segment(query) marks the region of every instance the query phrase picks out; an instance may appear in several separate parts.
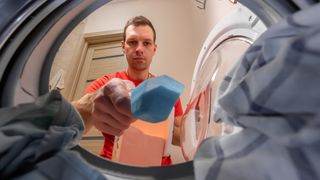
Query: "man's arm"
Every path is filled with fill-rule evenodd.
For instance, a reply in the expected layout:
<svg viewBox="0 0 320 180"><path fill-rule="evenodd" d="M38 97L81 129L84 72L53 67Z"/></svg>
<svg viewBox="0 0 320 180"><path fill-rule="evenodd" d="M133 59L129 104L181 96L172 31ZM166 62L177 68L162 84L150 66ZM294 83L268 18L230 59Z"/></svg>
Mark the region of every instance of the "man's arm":
<svg viewBox="0 0 320 180"><path fill-rule="evenodd" d="M85 134L90 130L93 125L92 120L92 116L93 102L95 94L93 93L88 93L90 94L86 94L78 100L70 103L77 109L81 116L84 122L85 130L84 129L84 134Z"/></svg>
<svg viewBox="0 0 320 180"><path fill-rule="evenodd" d="M181 146L180 141L180 134L182 115L180 116L176 116L174 119L174 124L173 135L172 144L177 146Z"/></svg>
<svg viewBox="0 0 320 180"><path fill-rule="evenodd" d="M174 113L175 115L174 122L173 135L172 144L177 146L181 146L180 137L181 125L181 121L183 116L183 112L182 105L180 98L179 98L175 105L174 109L175 109Z"/></svg>

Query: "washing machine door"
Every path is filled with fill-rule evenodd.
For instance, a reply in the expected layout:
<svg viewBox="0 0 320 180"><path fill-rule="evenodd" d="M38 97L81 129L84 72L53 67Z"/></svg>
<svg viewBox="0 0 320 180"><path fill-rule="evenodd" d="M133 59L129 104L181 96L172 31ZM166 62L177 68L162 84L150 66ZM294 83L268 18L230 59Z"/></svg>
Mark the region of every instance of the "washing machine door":
<svg viewBox="0 0 320 180"><path fill-rule="evenodd" d="M288 1L275 2L271 1L266 2L260 1L240 1L242 5L238 5L238 9L220 21L212 30L204 43L197 60L192 80L190 99L183 117L181 131L182 149L183 155L186 160L192 160L200 144L206 137L215 136L217 137L232 134L240 131L241 128L223 124L220 119L215 119L215 105L217 101L216 96L218 92L218 88L222 80L228 80L225 76L240 60L246 51L263 32L283 16L286 16L294 11L297 7L305 8L311 5L301 1L294 7L288 6ZM258 10L262 8L263 12Z"/></svg>
<svg viewBox="0 0 320 180"><path fill-rule="evenodd" d="M134 167L107 161L96 156L79 146L72 149L78 151L84 159L103 173L108 177L114 179L194 179L192 159L200 142L209 134L208 128L213 117L212 104L218 83L224 73L230 69L237 60L254 41L267 27L271 26L285 16L312 4L311 1L277 1L245 0L237 1L229 1L235 4L240 3L245 6L239 9L220 23L213 29L205 43L198 58L193 77L191 98L184 116L182 139L183 152L188 162L165 167ZM0 106L2 108L28 102L33 102L35 98L48 92L50 69L55 55L63 41L75 26L89 14L99 7L109 2L111 0L75 0L71 1L65 0L57 0L53 1L45 0L1 0L0 5ZM187 133L187 128L191 131Z"/></svg>
<svg viewBox="0 0 320 180"><path fill-rule="evenodd" d="M208 36L201 50L197 60L192 80L190 100L187 106L182 122L182 129L181 133L182 145L182 151L186 160L192 160L199 145L205 137L212 136L218 136L222 135L223 127L222 125L214 122L214 107L215 97L219 84L224 77L240 59L245 52L255 40L258 37L268 28L252 11L241 5L239 5L235 12L224 18L214 27Z"/></svg>

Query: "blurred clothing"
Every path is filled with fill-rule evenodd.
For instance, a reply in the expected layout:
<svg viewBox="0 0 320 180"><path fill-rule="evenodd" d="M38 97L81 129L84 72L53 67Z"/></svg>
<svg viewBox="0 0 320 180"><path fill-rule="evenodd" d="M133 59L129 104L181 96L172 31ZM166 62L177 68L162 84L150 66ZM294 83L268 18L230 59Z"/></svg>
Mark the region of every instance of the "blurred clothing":
<svg viewBox="0 0 320 180"><path fill-rule="evenodd" d="M75 179L79 180L90 179L106 179L103 175L86 162L78 153L69 149L77 145L81 137L84 126L79 114L72 105L63 99L59 92L55 90L39 98L33 103L19 105L15 107L4 108L0 109L0 137L1 141L0 152L0 179L57 179L66 180Z"/></svg>
<svg viewBox="0 0 320 180"><path fill-rule="evenodd" d="M320 179L320 73L320 27L319 18L320 4L317 5L286 18L276 25L267 30L247 51L237 65L225 78L220 87L217 103L215 104L216 119L220 119L226 123L242 127L243 130L235 134L219 138L209 138L203 142L197 152L194 162L196 179L221 179L246 180L251 179L268 180L272 179L309 180Z"/></svg>

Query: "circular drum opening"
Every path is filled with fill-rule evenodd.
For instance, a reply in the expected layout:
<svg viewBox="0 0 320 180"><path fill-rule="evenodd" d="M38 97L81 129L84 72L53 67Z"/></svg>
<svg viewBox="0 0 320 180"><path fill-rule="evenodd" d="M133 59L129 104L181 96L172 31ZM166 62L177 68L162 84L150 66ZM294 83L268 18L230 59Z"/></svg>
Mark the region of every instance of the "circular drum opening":
<svg viewBox="0 0 320 180"><path fill-rule="evenodd" d="M111 2L100 0L98 1L28 1L30 4L20 11L14 20L10 21L12 26L11 31L6 31L6 37L1 46L0 56L1 60L1 89L1 107L10 106L33 101L37 97L46 93L51 89L64 88L60 79L64 77L71 77L79 79L80 75L68 76L63 68L68 66L58 64L55 58L59 58L59 52L65 50L63 44L67 36L72 37L71 31L80 33L77 28L90 13L106 4L112 9L121 4L136 3L135 7L140 14L144 6L137 1L124 1L120 0ZM184 74L176 77L190 77L183 83L188 83L196 89L197 83L204 82L197 91L191 92L192 88L187 89L191 95L191 100L195 100L200 106L203 102L207 103L203 112L207 118L206 128L210 127L210 117L212 116L211 105L216 84L215 78L223 77L219 74L226 59L234 59L240 55L253 39L248 38L247 34L243 36L240 29L239 34L223 39L215 39L210 45L205 43L210 50L202 53L208 53L200 56L213 61L207 61L197 58L198 53L203 51L201 47L207 35L218 21L212 21L216 19L222 19L230 12L223 12L215 17L212 10L214 6L208 1L205 8L196 2L185 3L170 0L160 2L168 8L166 12L169 16L178 10L182 12L182 16L174 15L175 19L184 20L184 31L178 32L184 35L183 43L173 35L172 28L161 28L161 22L158 26L162 34L167 35L172 39L167 45L165 40L158 40L162 47L167 46L174 49L181 45L184 51L178 59L193 58L193 65L197 61L199 69L205 74L194 76L195 82L189 82L193 75ZM193 179L193 169L192 158L196 149L187 158L188 162L183 162L167 167L135 167L104 160L78 146L73 149L81 153L88 162L95 166L108 176L126 179L153 179L186 178ZM255 13L268 26L282 18L283 14L277 12L272 5L264 2L256 1L240 1ZM112 38L118 38L122 36L119 28L114 29L97 35L110 41L110 34L113 34ZM96 39L88 33L80 39L88 44L87 45L99 43L103 39ZM234 4L228 1L224 1L214 5L229 7L233 10L238 9L239 3ZM191 12L197 15L191 26L190 8L194 10ZM205 131L194 137L210 135L216 132L209 132ZM236 49L240 51L233 54L229 53L230 49ZM188 66L181 62L180 64L193 71L194 67ZM156 65L160 67L168 64L162 64L160 58ZM68 94L67 99L71 100L76 96ZM186 55L186 49L191 51L194 55ZM185 103L189 100L189 95L184 95ZM113 21L115 27L119 27L118 21ZM248 24L252 24L256 18L252 18ZM292 11L292 7L287 6L288 12ZM210 71L210 76L205 76L206 71ZM79 56L69 55L76 60L80 55ZM193 111L193 116L198 116L197 112ZM212 74L212 69L206 70L210 67L215 67ZM109 16L113 18L113 14L109 12ZM194 33L194 37L190 37L190 33ZM197 128L197 122L192 125ZM146 13L152 14L149 9ZM155 19L160 16L153 15ZM62 59L67 56L60 56ZM189 106L185 105L188 111ZM20 22L15 24L12 22ZM225 32L221 34L229 34ZM72 44L76 46L80 44ZM173 53L174 50L168 52Z"/></svg>

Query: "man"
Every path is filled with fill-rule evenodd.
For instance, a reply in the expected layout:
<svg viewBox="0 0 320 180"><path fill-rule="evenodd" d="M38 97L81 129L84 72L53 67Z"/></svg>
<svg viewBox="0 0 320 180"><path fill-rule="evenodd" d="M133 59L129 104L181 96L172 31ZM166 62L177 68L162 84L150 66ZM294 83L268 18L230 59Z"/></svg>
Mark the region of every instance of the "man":
<svg viewBox="0 0 320 180"><path fill-rule="evenodd" d="M77 108L84 120L86 129L86 133L93 125L102 132L105 138L105 141L103 149L100 154L102 156L111 159L113 150L114 136L119 136L136 120L131 113L130 108L130 98L129 93L131 89L138 85L146 79L154 77L149 71L153 56L155 55L157 49L156 38L156 32L151 22L146 18L142 16L138 16L129 20L124 28L122 46L122 50L126 57L128 65L128 69L114 74L104 76L97 79L87 88L86 93L81 99L72 103ZM174 145L179 145L179 135L180 119L183 113L180 98L175 105L175 122L173 142ZM172 164L170 156L162 158L162 165L168 165Z"/></svg>

